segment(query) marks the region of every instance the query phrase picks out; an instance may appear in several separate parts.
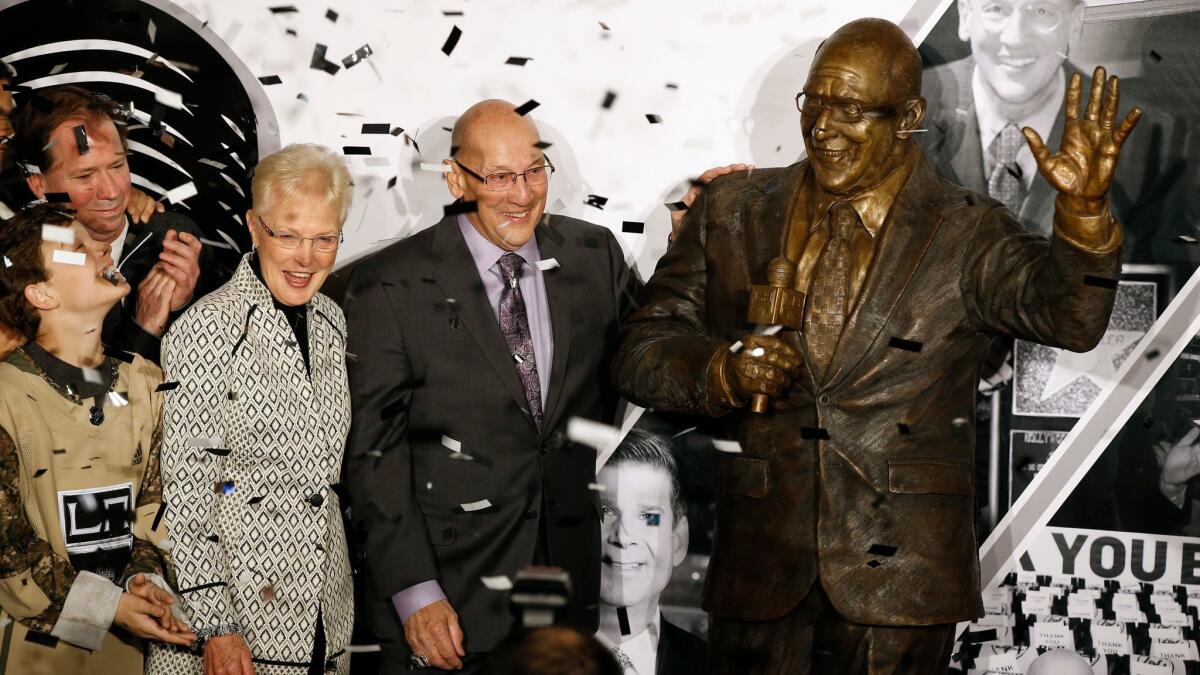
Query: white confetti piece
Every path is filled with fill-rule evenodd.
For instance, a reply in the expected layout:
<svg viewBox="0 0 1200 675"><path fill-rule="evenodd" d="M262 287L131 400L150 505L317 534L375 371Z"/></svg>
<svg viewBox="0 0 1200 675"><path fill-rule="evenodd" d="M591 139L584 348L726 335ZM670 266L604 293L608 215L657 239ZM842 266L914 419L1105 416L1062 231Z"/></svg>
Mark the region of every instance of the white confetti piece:
<svg viewBox="0 0 1200 675"><path fill-rule="evenodd" d="M740 445L737 441L723 440L713 440L714 447L719 451L729 453L741 453L742 449Z"/></svg>
<svg viewBox="0 0 1200 675"><path fill-rule="evenodd" d="M448 173L452 170L448 165L437 163L432 163L420 162L420 169L423 171L444 173Z"/></svg>
<svg viewBox="0 0 1200 675"><path fill-rule="evenodd" d="M489 590L500 591L507 591L512 589L513 585L511 579L507 576L502 575L500 576L485 576L481 577L481 581Z"/></svg>
<svg viewBox="0 0 1200 675"><path fill-rule="evenodd" d="M174 205L199 194L194 182L189 182L166 192L164 197Z"/></svg>
<svg viewBox="0 0 1200 675"><path fill-rule="evenodd" d="M13 264L11 260L6 256L3 257L4 261L5 267L11 267Z"/></svg>
<svg viewBox="0 0 1200 675"><path fill-rule="evenodd" d="M203 245L212 246L219 248L231 250L234 248L228 244L223 242L219 242L208 239L202 237L198 239Z"/></svg>
<svg viewBox="0 0 1200 675"><path fill-rule="evenodd" d="M735 342L729 347L729 351L736 354L743 346L743 342L739 340Z"/></svg>
<svg viewBox="0 0 1200 675"><path fill-rule="evenodd" d="M769 326L761 330L758 334L768 336L772 336L777 334L783 329L783 325L778 324Z"/></svg>
<svg viewBox="0 0 1200 675"><path fill-rule="evenodd" d="M207 165L215 168L219 170L226 170L228 165L206 158L202 158L196 161L199 163ZM228 206L224 210L230 210ZM222 206L225 206L223 203Z"/></svg>
<svg viewBox="0 0 1200 675"><path fill-rule="evenodd" d="M458 441L446 435L442 435L441 440L441 444L445 447L456 453L461 453L461 442Z"/></svg>
<svg viewBox="0 0 1200 675"><path fill-rule="evenodd" d="M108 392L108 401L115 407L122 407L128 404L128 400L121 393L115 392Z"/></svg>
<svg viewBox="0 0 1200 675"><path fill-rule="evenodd" d="M492 505L489 500L485 499L479 501L470 503L462 504L460 506L464 511L469 512L477 511L490 508Z"/></svg>
<svg viewBox="0 0 1200 675"><path fill-rule="evenodd" d="M538 269L543 272L555 269L561 266L555 258L547 258L536 262L535 264Z"/></svg>
<svg viewBox="0 0 1200 675"><path fill-rule="evenodd" d="M607 488L605 485L597 483L589 483L587 487L590 490L600 492L606 492Z"/></svg>
<svg viewBox="0 0 1200 675"><path fill-rule="evenodd" d="M198 448L202 449L209 448L216 448L220 446L220 437L195 437L185 441L185 446L191 448Z"/></svg>
<svg viewBox="0 0 1200 675"><path fill-rule="evenodd" d="M567 435L570 440L601 450L620 441L621 431L615 427L578 417L572 417L568 422Z"/></svg>
<svg viewBox="0 0 1200 675"><path fill-rule="evenodd" d="M94 384L103 384L103 379L98 369L85 367L81 369L85 381Z"/></svg>
<svg viewBox="0 0 1200 675"><path fill-rule="evenodd" d="M696 430L699 427L693 426L681 431L671 436L672 439L680 437L689 433Z"/></svg>
<svg viewBox="0 0 1200 675"><path fill-rule="evenodd" d="M749 351L749 354L754 357L762 357L765 353L765 349L761 347L757 347Z"/></svg>
<svg viewBox="0 0 1200 675"><path fill-rule="evenodd" d="M350 653L358 653L381 652L381 645L377 644L368 644L364 645L348 645L345 650Z"/></svg>
<svg viewBox="0 0 1200 675"><path fill-rule="evenodd" d="M155 92L155 100L159 103L177 110L184 110L183 96L176 92L168 90L159 90Z"/></svg>
<svg viewBox="0 0 1200 675"><path fill-rule="evenodd" d="M54 225L42 224L42 241L61 243L69 245L75 244L75 235L74 230L68 227Z"/></svg>
<svg viewBox="0 0 1200 675"><path fill-rule="evenodd" d="M82 266L86 265L86 254L81 252L66 251L59 249L53 251L52 261L56 263L61 263Z"/></svg>

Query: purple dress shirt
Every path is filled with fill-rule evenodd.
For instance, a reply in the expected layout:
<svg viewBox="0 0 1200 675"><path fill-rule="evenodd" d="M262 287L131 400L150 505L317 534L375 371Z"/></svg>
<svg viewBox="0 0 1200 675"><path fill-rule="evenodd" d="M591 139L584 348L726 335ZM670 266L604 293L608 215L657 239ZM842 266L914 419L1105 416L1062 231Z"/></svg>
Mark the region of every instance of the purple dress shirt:
<svg viewBox="0 0 1200 675"><path fill-rule="evenodd" d="M543 273L537 266L540 256L536 238L532 237L525 245L515 251L526 263L521 270L518 284L525 304L540 386L543 409L546 403L553 355L552 327ZM471 253L488 299L498 323L500 296L505 283L497 262L507 252L486 239L478 232L465 215L459 215L456 222ZM413 585L391 596L393 605L402 622L424 607L447 598L436 579Z"/></svg>

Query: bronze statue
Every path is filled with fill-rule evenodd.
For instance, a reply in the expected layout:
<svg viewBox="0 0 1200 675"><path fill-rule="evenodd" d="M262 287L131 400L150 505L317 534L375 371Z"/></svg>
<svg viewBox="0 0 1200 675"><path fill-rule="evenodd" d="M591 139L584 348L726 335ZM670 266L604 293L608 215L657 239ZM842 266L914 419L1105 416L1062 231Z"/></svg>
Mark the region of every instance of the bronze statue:
<svg viewBox="0 0 1200 675"><path fill-rule="evenodd" d="M1051 240L1027 233L1001 203L940 179L911 136L922 125L921 64L913 44L898 27L881 19L862 19L843 26L820 46L797 103L808 159L786 168L739 172L714 180L688 212L683 228L646 287L641 308L625 322L614 374L623 392L642 406L720 417L743 452L719 456L716 541L706 584L705 607L713 616L710 638L715 673L932 673L946 670L955 623L982 615L973 511L973 403L980 367L993 337L1009 335L1082 352L1096 345L1106 328L1120 270L1121 229L1108 212L1106 197L1121 145L1141 115L1135 108L1117 125L1118 82L1097 68L1085 113L1079 118L1081 81L1073 77L1067 92L1062 149L1053 154L1030 129L1025 132L1043 175L1059 192ZM747 336L750 286L766 284L769 261L783 253L796 265L795 288L807 293L802 332ZM744 406L757 393L773 398L768 415L754 415Z"/></svg>

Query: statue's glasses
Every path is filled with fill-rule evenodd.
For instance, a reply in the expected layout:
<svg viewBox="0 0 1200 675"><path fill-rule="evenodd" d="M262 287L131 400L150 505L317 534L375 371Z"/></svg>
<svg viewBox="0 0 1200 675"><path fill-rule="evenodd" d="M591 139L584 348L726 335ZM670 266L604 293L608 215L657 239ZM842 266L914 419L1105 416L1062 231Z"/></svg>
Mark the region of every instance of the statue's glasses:
<svg viewBox="0 0 1200 675"><path fill-rule="evenodd" d="M488 174L484 176L470 169L457 160L453 160L457 166L470 176L483 184L485 189L493 192L506 191L515 185L519 177L523 177L528 186L539 186L547 184L555 168L547 157L546 164L530 168L523 172L502 171Z"/></svg>
<svg viewBox="0 0 1200 675"><path fill-rule="evenodd" d="M829 110L834 120L843 123L857 123L868 117L879 117L894 113L896 107L892 104L887 104L876 106L867 106L855 101L836 99L825 99L800 92L795 97L796 107L804 117L814 119L820 116L823 110Z"/></svg>

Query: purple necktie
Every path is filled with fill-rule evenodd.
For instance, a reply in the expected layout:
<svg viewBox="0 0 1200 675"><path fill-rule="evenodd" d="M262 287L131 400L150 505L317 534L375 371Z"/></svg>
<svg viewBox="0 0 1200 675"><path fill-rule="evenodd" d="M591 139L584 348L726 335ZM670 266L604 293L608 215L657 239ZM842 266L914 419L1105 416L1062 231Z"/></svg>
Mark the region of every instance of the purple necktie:
<svg viewBox="0 0 1200 675"><path fill-rule="evenodd" d="M504 281L499 304L499 325L508 347L511 352L529 404L531 413L539 429L543 423L540 384L527 314L518 281L524 261L518 254L509 252L503 255L498 262Z"/></svg>

